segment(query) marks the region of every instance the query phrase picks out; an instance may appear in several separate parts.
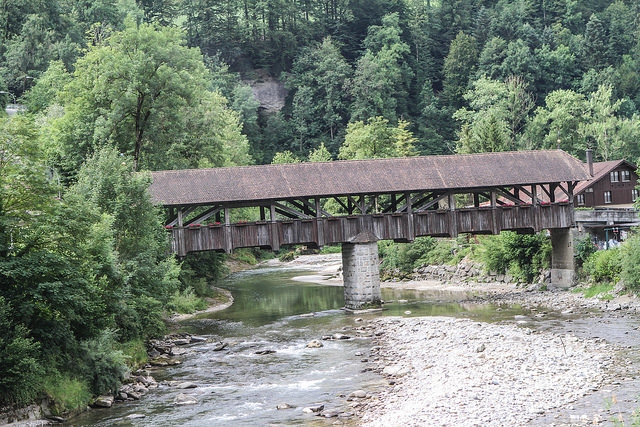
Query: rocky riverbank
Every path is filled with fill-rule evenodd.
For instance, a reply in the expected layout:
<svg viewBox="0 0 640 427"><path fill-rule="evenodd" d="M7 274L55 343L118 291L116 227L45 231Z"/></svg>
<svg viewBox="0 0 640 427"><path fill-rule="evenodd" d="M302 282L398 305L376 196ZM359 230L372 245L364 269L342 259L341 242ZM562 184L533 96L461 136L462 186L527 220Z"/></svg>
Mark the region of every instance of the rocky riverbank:
<svg viewBox="0 0 640 427"><path fill-rule="evenodd" d="M360 425L373 427L406 426L574 426L631 424L637 404L631 396L623 407L616 401L616 394L630 394L623 388L637 390L638 350L632 349L633 335L622 343L597 337L566 332L539 330L521 325L517 318L511 323L483 323L465 319L427 317L383 317L369 321L364 327L373 341L369 354L363 354L364 369L376 371L387 380L388 385L378 390L354 392L347 400ZM570 325L576 318L608 323L613 318L634 318L640 310L640 301L620 288L615 289L610 299L585 298L581 292L547 288L544 276L534 285L514 283L506 276L482 276L477 266L464 263L455 267L426 267L416 272L408 279L382 282L383 287L402 289L463 291L469 302L490 303L497 307L519 305L537 319L559 315L558 322ZM339 258L324 256L319 266L320 274L312 276L313 281L325 279L327 283L340 284ZM314 259L299 257L292 266L310 266ZM632 330L619 333L637 332L638 327L631 326Z"/></svg>
<svg viewBox="0 0 640 427"><path fill-rule="evenodd" d="M625 369L617 358L616 347L601 340L583 339L569 334L559 335L503 324L487 324L465 319L437 318L384 318L373 321L376 339L369 355L371 368L388 379L389 386L354 405L364 426L525 426L549 410L566 406L614 381ZM589 423L604 421L600 418L589 419Z"/></svg>

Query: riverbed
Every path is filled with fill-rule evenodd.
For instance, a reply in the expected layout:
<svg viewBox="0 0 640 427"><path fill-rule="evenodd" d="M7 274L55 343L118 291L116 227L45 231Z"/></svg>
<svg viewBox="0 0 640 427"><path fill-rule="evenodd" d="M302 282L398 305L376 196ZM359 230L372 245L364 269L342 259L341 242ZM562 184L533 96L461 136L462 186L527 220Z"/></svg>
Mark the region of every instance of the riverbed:
<svg viewBox="0 0 640 427"><path fill-rule="evenodd" d="M350 315L341 310L343 300L338 255L318 257L302 257L285 265L273 262L255 270L236 273L222 286L233 292L234 304L222 311L201 314L181 322L184 330L207 337L208 342L187 347L178 366L153 370L160 387L139 401L120 404L111 409L94 410L73 419L68 425L202 426L329 425L420 426L424 425L559 426L613 425L616 417L631 425L638 390L637 370L640 365L636 347L639 337L635 298L621 297L615 301L586 300L573 292L539 292L509 284L444 283L433 281L387 283L383 287L384 311ZM193 397L190 405L176 403L180 394ZM307 347L315 339L322 347ZM178 388L187 381L193 388Z"/></svg>

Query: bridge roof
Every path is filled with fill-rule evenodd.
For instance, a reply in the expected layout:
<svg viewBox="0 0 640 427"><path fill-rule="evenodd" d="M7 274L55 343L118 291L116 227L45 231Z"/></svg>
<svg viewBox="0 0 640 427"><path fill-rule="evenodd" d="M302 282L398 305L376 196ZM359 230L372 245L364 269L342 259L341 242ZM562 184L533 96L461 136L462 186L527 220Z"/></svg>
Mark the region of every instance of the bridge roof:
<svg viewBox="0 0 640 427"><path fill-rule="evenodd" d="M173 170L152 172L153 181L150 190L153 202L167 206L202 205L211 204L240 204L247 201L263 201L365 194L373 194L484 188L517 185L543 184L589 180L590 176L580 161L562 150L539 150L458 155L430 156L308 163L283 164L203 169Z"/></svg>

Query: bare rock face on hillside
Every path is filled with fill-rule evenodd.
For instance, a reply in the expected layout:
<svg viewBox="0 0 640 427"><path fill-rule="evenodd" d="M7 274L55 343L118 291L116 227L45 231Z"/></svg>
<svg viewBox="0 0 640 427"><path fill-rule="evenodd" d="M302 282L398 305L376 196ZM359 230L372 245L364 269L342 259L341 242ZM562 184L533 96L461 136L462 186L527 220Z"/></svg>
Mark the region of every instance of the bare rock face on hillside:
<svg viewBox="0 0 640 427"><path fill-rule="evenodd" d="M287 91L283 83L263 72L258 78L244 81L251 86L254 98L260 103L260 108L268 112L276 112L280 110L284 107Z"/></svg>

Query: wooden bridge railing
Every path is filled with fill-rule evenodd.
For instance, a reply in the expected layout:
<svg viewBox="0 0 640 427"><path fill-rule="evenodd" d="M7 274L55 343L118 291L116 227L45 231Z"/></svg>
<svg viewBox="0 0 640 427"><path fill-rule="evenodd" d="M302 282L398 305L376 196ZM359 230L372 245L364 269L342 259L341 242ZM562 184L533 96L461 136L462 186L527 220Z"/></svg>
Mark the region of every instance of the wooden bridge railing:
<svg viewBox="0 0 640 427"><path fill-rule="evenodd" d="M303 244L317 247L348 242L362 232L372 232L379 240L410 241L419 236L454 237L461 233L484 234L497 234L503 230L535 232L545 229L566 228L572 226L574 213L573 205L568 202L548 204L469 208L450 210L432 210L410 213L393 213L350 216L251 222L226 225L217 223L209 224L195 224L185 227L167 227L172 235L172 251L181 257L190 252L205 251L219 251L230 252L237 248L254 247L277 250L282 246Z"/></svg>

